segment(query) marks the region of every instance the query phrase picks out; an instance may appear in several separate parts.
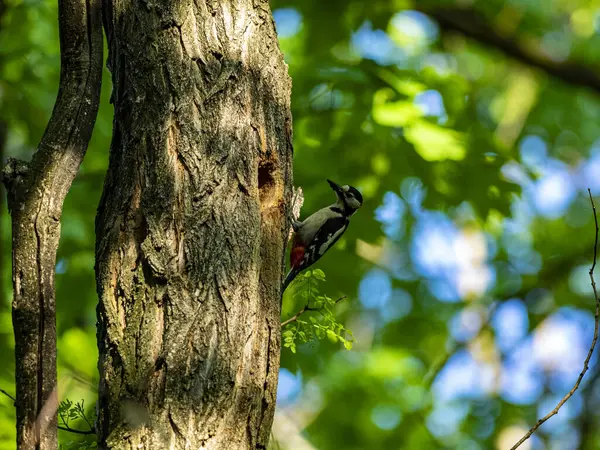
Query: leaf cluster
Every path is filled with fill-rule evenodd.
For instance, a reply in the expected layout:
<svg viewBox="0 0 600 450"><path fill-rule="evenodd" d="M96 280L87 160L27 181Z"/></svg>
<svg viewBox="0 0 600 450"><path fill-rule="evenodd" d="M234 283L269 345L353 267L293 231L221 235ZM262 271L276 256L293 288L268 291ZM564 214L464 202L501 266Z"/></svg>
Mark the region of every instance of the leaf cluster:
<svg viewBox="0 0 600 450"><path fill-rule="evenodd" d="M91 435L95 435L95 429L93 425L94 419L87 416L84 405L84 400L74 403L70 399L65 399L60 402L57 413L59 418L59 429L72 433ZM95 439L70 441L59 444L59 448L64 450L77 449L97 449L97 443ZM87 425L88 430L82 430L80 425L72 428L73 422L82 421Z"/></svg>
<svg viewBox="0 0 600 450"><path fill-rule="evenodd" d="M295 320L286 324L283 333L284 346L296 354L297 345L307 343L314 343L325 338L334 343L340 342L347 350L351 350L354 340L352 332L340 323L334 312L334 308L338 301L322 293L321 288L326 279L325 273L320 269L314 269L305 272L297 277L294 286L293 297L302 299L305 306L296 316ZM305 313L310 314L305 319L300 317Z"/></svg>

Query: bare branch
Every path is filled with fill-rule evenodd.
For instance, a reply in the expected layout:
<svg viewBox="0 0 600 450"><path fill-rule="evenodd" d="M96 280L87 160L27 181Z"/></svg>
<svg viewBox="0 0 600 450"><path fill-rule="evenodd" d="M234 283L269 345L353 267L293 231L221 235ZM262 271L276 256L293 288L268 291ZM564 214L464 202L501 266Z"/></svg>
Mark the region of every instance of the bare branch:
<svg viewBox="0 0 600 450"><path fill-rule="evenodd" d="M594 351L598 337L599 327L600 305L600 300L597 293L596 285L593 274L596 264L598 237L599 230L596 209L590 190L588 187L588 192L593 211L595 224L595 235L594 248L593 263L589 271L590 280L594 295L596 305L595 316L595 322L593 339L586 358L583 365L583 368L576 381L573 387L561 400L552 411L542 418L538 420L536 424L510 449L515 450L524 442L544 423L553 416L557 414L562 406L570 399L578 388L589 366L589 362Z"/></svg>
<svg viewBox="0 0 600 450"><path fill-rule="evenodd" d="M71 428L67 425L64 419L63 419L64 426L58 425L58 429L69 432L77 434L91 435L96 433L94 428L87 419L84 415L84 419L90 428L89 430L79 430ZM9 398L13 401L16 407L16 398L11 395L6 391L4 389L0 389L0 392Z"/></svg>
<svg viewBox="0 0 600 450"><path fill-rule="evenodd" d="M83 430L73 429L67 426L60 426L59 424L58 429L69 432L77 434L90 435L96 434L95 430L93 429L87 430Z"/></svg>
<svg viewBox="0 0 600 450"><path fill-rule="evenodd" d="M324 308L314 308L310 307L308 303L295 314L295 315L281 323L281 328L282 328L289 324L297 321L300 316L306 312L313 311L319 311L323 309ZM335 304L339 304L338 303L346 298L346 296L344 295L336 300Z"/></svg>
<svg viewBox="0 0 600 450"><path fill-rule="evenodd" d="M59 0L59 26L61 57L61 70L59 90L53 112L43 137L30 163L10 159L1 177L7 189L8 205L12 215L13 245L13 322L15 335L17 446L20 450L39 449L53 449L57 447L56 334L54 274L60 231L60 220L64 200L86 152L98 110L103 60L102 52L103 46L100 0Z"/></svg>
<svg viewBox="0 0 600 450"><path fill-rule="evenodd" d="M16 398L11 395L6 391L4 389L0 389L0 393L4 394L6 396L11 399L14 403L16 406Z"/></svg>
<svg viewBox="0 0 600 450"><path fill-rule="evenodd" d="M583 86L600 93L600 77L594 68L573 62L556 62L538 51L533 50L517 37L503 34L482 14L471 9L447 8L422 8L423 12L427 14L437 21L443 31L457 32L475 40L482 44L499 50L509 57L528 65L537 68L562 81L575 86Z"/></svg>
<svg viewBox="0 0 600 450"><path fill-rule="evenodd" d="M68 411L66 414L60 411L59 410L59 415L63 425L59 425L58 428L62 430L77 434L82 434L89 435L96 434L95 428L90 422L85 414L83 407L82 403L81 412L79 417L83 418L87 424L90 430L80 430L69 427L69 418Z"/></svg>

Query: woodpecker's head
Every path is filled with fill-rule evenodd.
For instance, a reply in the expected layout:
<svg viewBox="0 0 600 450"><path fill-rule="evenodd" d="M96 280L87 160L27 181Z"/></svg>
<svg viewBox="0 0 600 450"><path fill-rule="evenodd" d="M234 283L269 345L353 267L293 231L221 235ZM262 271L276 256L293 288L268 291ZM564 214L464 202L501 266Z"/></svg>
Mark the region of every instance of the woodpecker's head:
<svg viewBox="0 0 600 450"><path fill-rule="evenodd" d="M347 185L341 186L337 184L330 180L327 181L336 194L338 199L338 202L344 205L345 211L350 215L351 215L362 206L363 200L361 193L355 188L351 186Z"/></svg>

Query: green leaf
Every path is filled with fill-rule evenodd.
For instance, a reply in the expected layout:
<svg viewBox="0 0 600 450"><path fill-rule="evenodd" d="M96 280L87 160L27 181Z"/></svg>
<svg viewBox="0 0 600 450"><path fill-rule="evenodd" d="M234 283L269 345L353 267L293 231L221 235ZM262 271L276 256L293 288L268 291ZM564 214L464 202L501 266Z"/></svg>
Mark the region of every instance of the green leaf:
<svg viewBox="0 0 600 450"><path fill-rule="evenodd" d="M327 330L327 336L329 340L333 343L337 343L338 341L338 337L334 331L332 330Z"/></svg>
<svg viewBox="0 0 600 450"><path fill-rule="evenodd" d="M422 110L413 103L412 99L404 99L397 101L392 100L398 96L391 88L385 88L376 92L373 98L373 117L376 122L384 126L395 127L404 127L410 125L423 116Z"/></svg>
<svg viewBox="0 0 600 450"><path fill-rule="evenodd" d="M320 269L314 269L312 275L313 273L314 278L315 278L320 281L325 281L325 273Z"/></svg>
<svg viewBox="0 0 600 450"><path fill-rule="evenodd" d="M448 128L444 128L440 126L424 120L419 120L406 129L405 134L406 139L414 145L416 151L427 161L435 161L452 160L459 161L464 159L466 155L465 138L463 134Z"/></svg>

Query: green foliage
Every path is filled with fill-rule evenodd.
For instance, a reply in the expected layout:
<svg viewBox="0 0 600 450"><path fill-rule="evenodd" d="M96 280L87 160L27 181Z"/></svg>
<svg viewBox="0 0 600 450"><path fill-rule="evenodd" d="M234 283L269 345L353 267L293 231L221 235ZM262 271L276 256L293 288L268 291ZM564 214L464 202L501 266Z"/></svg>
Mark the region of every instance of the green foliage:
<svg viewBox="0 0 600 450"><path fill-rule="evenodd" d="M81 401L74 404L71 400L67 399L60 402L58 409L58 415L61 419L62 423L65 427L70 428L69 423L70 421L74 421L80 419L86 421L90 427L92 427L85 414L84 405L84 400Z"/></svg>
<svg viewBox="0 0 600 450"><path fill-rule="evenodd" d="M575 183L590 182L581 176L581 167L598 152L600 129L600 95L593 89L569 84L497 49L440 26L434 19L413 11L427 27L415 28L404 10L472 9L489 21L489 29L560 67L584 62L596 75L600 54L597 0L515 1L391 0L272 0L272 10L294 12L300 24L290 32L278 18L280 41L293 80L294 182L304 190L303 217L334 200L325 178L360 187L366 200L343 237L312 271L300 277L284 300L282 317L292 317L308 305L299 318L283 327L283 344L292 351L281 352L281 367L300 379L300 395L290 407L294 432L274 430L280 448L361 449L441 449L480 450L507 448L506 433L532 425L554 394L563 394L550 368L535 373L541 394L518 404L505 397L502 385L513 377L511 361L518 353L533 358L530 351L501 348L501 334L492 324L460 345L468 356L495 376L486 392L441 402L437 385L423 386L423 376L442 357L464 317L478 324L487 304L517 301L525 307L524 338L535 344L534 334L559 308L568 307L589 318L592 305L587 278L593 237L590 207L579 186L569 207L556 216L544 217L534 204L550 195L537 196L547 168L530 164L535 155L543 155L551 166L563 166L572 178L557 190L566 197ZM94 219L107 164L113 111L108 101L112 84L105 71L101 107L89 151L65 204L56 279L60 396L93 402L97 381L95 340ZM56 1L8 0L0 24L0 121L9 127L4 155L30 159L50 116L58 84L59 63ZM432 287L439 280L418 266L414 253L422 243L419 233L422 216L431 213L438 222L449 221L458 233L478 236L485 244L479 262L493 273L488 291L478 295L462 295L449 302L438 297ZM598 449L598 383L590 377L574 410L554 417L532 448ZM2 252L0 256L0 356L0 387L14 393L13 337L11 319L10 221L4 206L0 212ZM0 450L15 448L15 410L10 399L0 396ZM448 235L442 234L424 249L432 261L445 261L449 252L464 256L465 247L439 251ZM371 43L372 56L362 53L357 35L371 30L370 39L387 33L389 41ZM60 445L81 448L93 439L60 431ZM427 93L439 96L444 114L433 114L418 103ZM396 199L397 209L391 223L380 220L384 199ZM382 292L364 287L372 274L386 279ZM506 175L506 167L517 167L528 180L520 183ZM526 139L535 135L542 143L527 154ZM460 386L478 381L469 371L463 379L451 379ZM295 447L286 439L296 434L309 442ZM341 291L357 301L335 305ZM327 296L324 291L318 270L327 273ZM352 353L328 340L354 345ZM481 272L465 281L482 280ZM74 424L87 430L80 417ZM385 59L396 50L398 59ZM345 329L351 327L357 341ZM569 438L559 442L561 432Z"/></svg>
<svg viewBox="0 0 600 450"><path fill-rule="evenodd" d="M69 434L70 438L84 432L93 437L84 439L74 440L61 439L61 442L58 447L65 450L86 449L93 449L97 448L97 443L94 436L95 435L93 423L95 419L87 417L84 405L84 399L74 404L71 400L67 399L60 402L57 412L59 420L59 426L63 433L61 434Z"/></svg>
<svg viewBox="0 0 600 450"><path fill-rule="evenodd" d="M292 353L296 353L297 345L314 342L326 338L333 343L341 343L347 350L351 350L354 340L352 332L339 322L334 313L334 306L345 297L335 300L321 293L321 285L326 279L325 274L320 268L306 271L298 276L291 287L293 288L293 297L300 299L305 306L292 318L293 320L283 326L283 346L290 349Z"/></svg>

